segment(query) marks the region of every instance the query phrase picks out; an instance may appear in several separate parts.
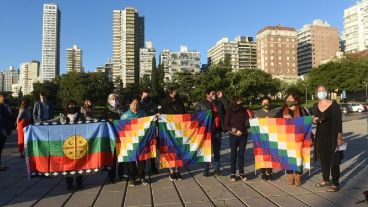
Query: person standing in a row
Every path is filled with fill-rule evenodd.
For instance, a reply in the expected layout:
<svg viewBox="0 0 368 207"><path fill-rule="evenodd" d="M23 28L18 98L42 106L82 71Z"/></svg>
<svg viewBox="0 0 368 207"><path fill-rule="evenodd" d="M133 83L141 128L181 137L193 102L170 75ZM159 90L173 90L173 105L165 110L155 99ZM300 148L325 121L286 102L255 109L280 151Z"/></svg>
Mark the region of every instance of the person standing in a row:
<svg viewBox="0 0 368 207"><path fill-rule="evenodd" d="M146 115L151 116L156 114L158 110L157 106L153 101L151 97L150 90L148 89L143 90L141 97L140 106L144 111L145 111ZM156 163L156 158L150 158L149 161L151 172L151 173L156 174L160 173Z"/></svg>
<svg viewBox="0 0 368 207"><path fill-rule="evenodd" d="M29 125L31 120L31 114L29 102L28 100L24 99L21 104L19 109L18 116L16 122L17 126L18 138L18 149L21 158L24 158L24 133L23 128Z"/></svg>
<svg viewBox="0 0 368 207"><path fill-rule="evenodd" d="M124 110L121 105L119 99L118 95L114 94L109 94L108 98L107 99L107 109L103 112L102 119L104 119L109 122L113 122L115 120L119 120L121 116L124 112ZM108 171L108 176L109 178L108 183L113 183L115 182L116 172L116 164L117 160L116 153L115 153L112 167ZM124 176L125 169L127 169L127 164L125 163L118 163L118 174L120 181L124 178L123 174Z"/></svg>
<svg viewBox="0 0 368 207"><path fill-rule="evenodd" d="M0 171L3 171L7 169L7 167L3 165L2 164L1 157L2 151L4 147L7 137L7 124L9 120L9 113L6 106L5 107L4 98L4 94L2 93L0 93Z"/></svg>
<svg viewBox="0 0 368 207"><path fill-rule="evenodd" d="M246 110L243 106L243 102L241 97L235 96L231 102L226 112L225 121L224 125L226 131L229 131L229 140L231 151L231 181L236 181L236 161L238 165L239 176L241 180L246 181L247 179L244 173L244 160L245 150L247 142L247 127L249 124L249 118L248 114Z"/></svg>
<svg viewBox="0 0 368 207"><path fill-rule="evenodd" d="M167 97L164 101L160 110L160 113L165 114L185 114L186 112L184 105L177 91L177 89L172 87L173 88L169 88ZM169 176L170 180L181 180L182 178L178 167L174 167L176 168L169 168Z"/></svg>
<svg viewBox="0 0 368 207"><path fill-rule="evenodd" d="M195 109L196 112L202 111L206 111L210 110L212 113L212 120L213 118L212 127L212 138L211 142L212 146L212 150L214 157L212 164L215 165L214 175L221 176L222 174L220 170L220 156L222 137L222 123L224 120L225 111L221 102L216 101L216 94L215 90L211 89L207 89L206 92L206 99L203 100L198 102ZM206 163L204 171L203 176L207 177L210 176L209 168L210 168L211 163Z"/></svg>
<svg viewBox="0 0 368 207"><path fill-rule="evenodd" d="M52 119L54 115L54 109L53 104L49 101L47 99L46 95L42 93L39 94L40 100L36 102L35 103L33 109L33 119L35 123L40 123L40 122Z"/></svg>
<svg viewBox="0 0 368 207"><path fill-rule="evenodd" d="M280 111L277 112L276 117L277 118L283 118L290 119L298 117L307 116L308 112L301 106L301 102L300 97L295 94L291 93L286 96L286 98L284 104ZM287 179L289 184L292 185L300 186L301 184L301 176L303 172L290 170L286 170L287 175Z"/></svg>
<svg viewBox="0 0 368 207"><path fill-rule="evenodd" d="M137 161L129 162L127 163L128 167L128 172L129 186L134 186L135 184L135 180L138 179L138 183L144 184L145 186L148 182L145 177L145 169L146 161L144 160L142 161ZM139 98L133 98L130 102L130 109L124 113L121 117L121 120L126 120L144 117L147 115L144 111L145 110L140 109L139 102Z"/></svg>
<svg viewBox="0 0 368 207"><path fill-rule="evenodd" d="M263 97L261 100L261 102L262 108L258 110L255 111L255 118L273 118L276 116L276 112L272 107L271 103L271 99L268 97ZM260 169L261 173L261 179L264 180L272 180L272 168L262 168Z"/></svg>
<svg viewBox="0 0 368 207"><path fill-rule="evenodd" d="M317 95L319 102L314 105L313 110L313 123L317 125L316 133L315 148L315 158L319 157L321 163L322 175L323 179L320 183L316 184L316 187L328 187L327 191L332 192L336 192L339 188L339 184L340 170L339 166L343 157L343 151L336 151L337 146L343 145L342 126L342 118L340 106L335 102L327 98L328 92L327 88L321 85L317 87ZM332 182L330 182L330 174L332 177Z"/></svg>

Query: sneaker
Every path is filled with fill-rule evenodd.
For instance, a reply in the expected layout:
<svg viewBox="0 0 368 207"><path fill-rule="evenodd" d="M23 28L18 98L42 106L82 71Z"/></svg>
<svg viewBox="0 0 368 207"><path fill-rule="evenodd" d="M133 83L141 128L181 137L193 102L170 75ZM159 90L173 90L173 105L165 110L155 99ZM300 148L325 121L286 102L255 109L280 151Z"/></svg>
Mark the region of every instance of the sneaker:
<svg viewBox="0 0 368 207"><path fill-rule="evenodd" d="M133 187L135 184L134 180L129 180L128 184L129 184L130 187Z"/></svg>
<svg viewBox="0 0 368 207"><path fill-rule="evenodd" d="M242 181L247 181L247 179L245 175L244 174L240 174L240 176L239 176Z"/></svg>
<svg viewBox="0 0 368 207"><path fill-rule="evenodd" d="M235 174L231 174L231 176L230 177L232 182L235 182L236 180L236 175Z"/></svg>
<svg viewBox="0 0 368 207"><path fill-rule="evenodd" d="M267 180L267 175L266 174L262 174L261 177L261 178L263 181L267 181L268 179Z"/></svg>
<svg viewBox="0 0 368 207"><path fill-rule="evenodd" d="M267 176L266 174L266 178L268 181L272 181L273 180L272 175L273 174L268 174Z"/></svg>
<svg viewBox="0 0 368 207"><path fill-rule="evenodd" d="M208 171L204 171L203 174L204 177L210 177L210 173Z"/></svg>
<svg viewBox="0 0 368 207"><path fill-rule="evenodd" d="M170 172L169 175L170 180L173 181L177 179L177 177L176 173L172 172Z"/></svg>
<svg viewBox="0 0 368 207"><path fill-rule="evenodd" d="M147 185L148 184L148 180L147 180L144 178L140 179L139 182L143 185Z"/></svg>
<svg viewBox="0 0 368 207"><path fill-rule="evenodd" d="M180 173L178 172L174 173L176 174L176 179L178 180L182 180L182 177Z"/></svg>
<svg viewBox="0 0 368 207"><path fill-rule="evenodd" d="M219 170L214 170L214 175L217 176L222 176L222 172Z"/></svg>

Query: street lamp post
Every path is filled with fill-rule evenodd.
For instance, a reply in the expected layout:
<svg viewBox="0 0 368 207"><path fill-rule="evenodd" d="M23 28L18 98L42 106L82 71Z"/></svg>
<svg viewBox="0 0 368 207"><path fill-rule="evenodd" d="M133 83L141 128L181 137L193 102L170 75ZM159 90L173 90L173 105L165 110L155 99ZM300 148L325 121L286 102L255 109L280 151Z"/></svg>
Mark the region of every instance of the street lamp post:
<svg viewBox="0 0 368 207"><path fill-rule="evenodd" d="M307 83L301 85L305 86L305 104L307 104L308 98L308 89L307 91L308 87L307 89L308 85Z"/></svg>
<svg viewBox="0 0 368 207"><path fill-rule="evenodd" d="M365 99L368 103L368 81L364 81L363 83L365 84Z"/></svg>

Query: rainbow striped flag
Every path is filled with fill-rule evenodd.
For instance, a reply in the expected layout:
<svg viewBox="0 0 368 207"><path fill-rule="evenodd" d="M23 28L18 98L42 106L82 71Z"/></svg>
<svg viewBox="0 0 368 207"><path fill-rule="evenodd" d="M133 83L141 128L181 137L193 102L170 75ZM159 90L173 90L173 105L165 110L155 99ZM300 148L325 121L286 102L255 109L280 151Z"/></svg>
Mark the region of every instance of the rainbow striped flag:
<svg viewBox="0 0 368 207"><path fill-rule="evenodd" d="M171 115L161 115L158 124L159 132L160 164L160 168L180 167L204 162L211 162L211 158L212 116L211 110L206 112L199 112L191 114Z"/></svg>
<svg viewBox="0 0 368 207"><path fill-rule="evenodd" d="M255 161L255 169L264 168L272 168L290 170L299 171L303 172L303 169L310 169L310 154L312 142L311 138L312 124L312 116L306 116L289 120L282 118L259 118L250 120L251 130L253 140Z"/></svg>
<svg viewBox="0 0 368 207"><path fill-rule="evenodd" d="M51 176L73 174L78 174L94 172L98 172L101 168L113 165L113 160L115 145L115 135L113 127L108 122L98 122L100 123L53 125L30 125L24 128L25 136L25 151L28 175L31 176L40 175Z"/></svg>
<svg viewBox="0 0 368 207"><path fill-rule="evenodd" d="M154 115L149 117L138 118L127 120L117 120L113 122L114 125L117 131L116 152L118 158L118 162L126 162L147 160L147 159L156 157L156 124L154 120Z"/></svg>

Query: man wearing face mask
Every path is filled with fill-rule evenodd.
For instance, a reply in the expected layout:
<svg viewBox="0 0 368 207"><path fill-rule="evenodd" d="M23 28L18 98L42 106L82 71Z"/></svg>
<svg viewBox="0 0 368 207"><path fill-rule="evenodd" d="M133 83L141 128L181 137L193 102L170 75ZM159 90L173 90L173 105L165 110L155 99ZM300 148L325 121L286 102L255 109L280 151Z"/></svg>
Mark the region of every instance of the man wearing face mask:
<svg viewBox="0 0 368 207"><path fill-rule="evenodd" d="M340 168L339 167L343 158L343 151L336 151L337 146L342 145L344 142L342 136L342 118L340 106L335 102L327 98L327 89L324 85L317 86L317 95L319 100L320 101L313 106L313 123L317 126L315 139L315 143L314 156L316 161L319 158L321 164L322 176L323 180L314 186L321 188L326 187L328 192L334 192L338 191L339 187ZM331 175L332 179L330 182L330 176Z"/></svg>
<svg viewBox="0 0 368 207"><path fill-rule="evenodd" d="M212 114L213 123L212 126L212 146L214 157L213 162L212 162L215 167L214 174L218 176L221 176L222 174L220 170L220 161L221 139L222 141L221 132L223 131L222 126L221 120L224 120L224 114L225 114L223 106L220 102L216 100L216 93L214 89L210 88L206 90L206 99L198 102L195 108L195 112L202 111L206 111L211 110ZM209 170L210 164L211 163L209 163L205 165L203 176L207 177L210 176Z"/></svg>
<svg viewBox="0 0 368 207"><path fill-rule="evenodd" d="M185 114L186 110L182 101L176 88L172 87L168 89L168 92L167 97L164 101L160 110L160 113L165 114ZM174 181L175 180L180 180L183 178L182 177L177 166L176 168L169 168L169 176L170 180Z"/></svg>
<svg viewBox="0 0 368 207"><path fill-rule="evenodd" d="M258 110L255 111L255 118L273 118L276 116L276 112L271 106L271 99L268 97L263 97L261 100L262 108ZM262 168L260 169L262 176L261 174L261 179L266 181L267 180L272 180L272 168Z"/></svg>
<svg viewBox="0 0 368 207"><path fill-rule="evenodd" d="M153 102L150 94L150 90L148 89L144 89L142 93L140 102L140 106L147 116L151 116L156 114L158 111L157 105ZM156 164L156 158L151 158L149 161L152 175L153 174L159 174L159 170Z"/></svg>

